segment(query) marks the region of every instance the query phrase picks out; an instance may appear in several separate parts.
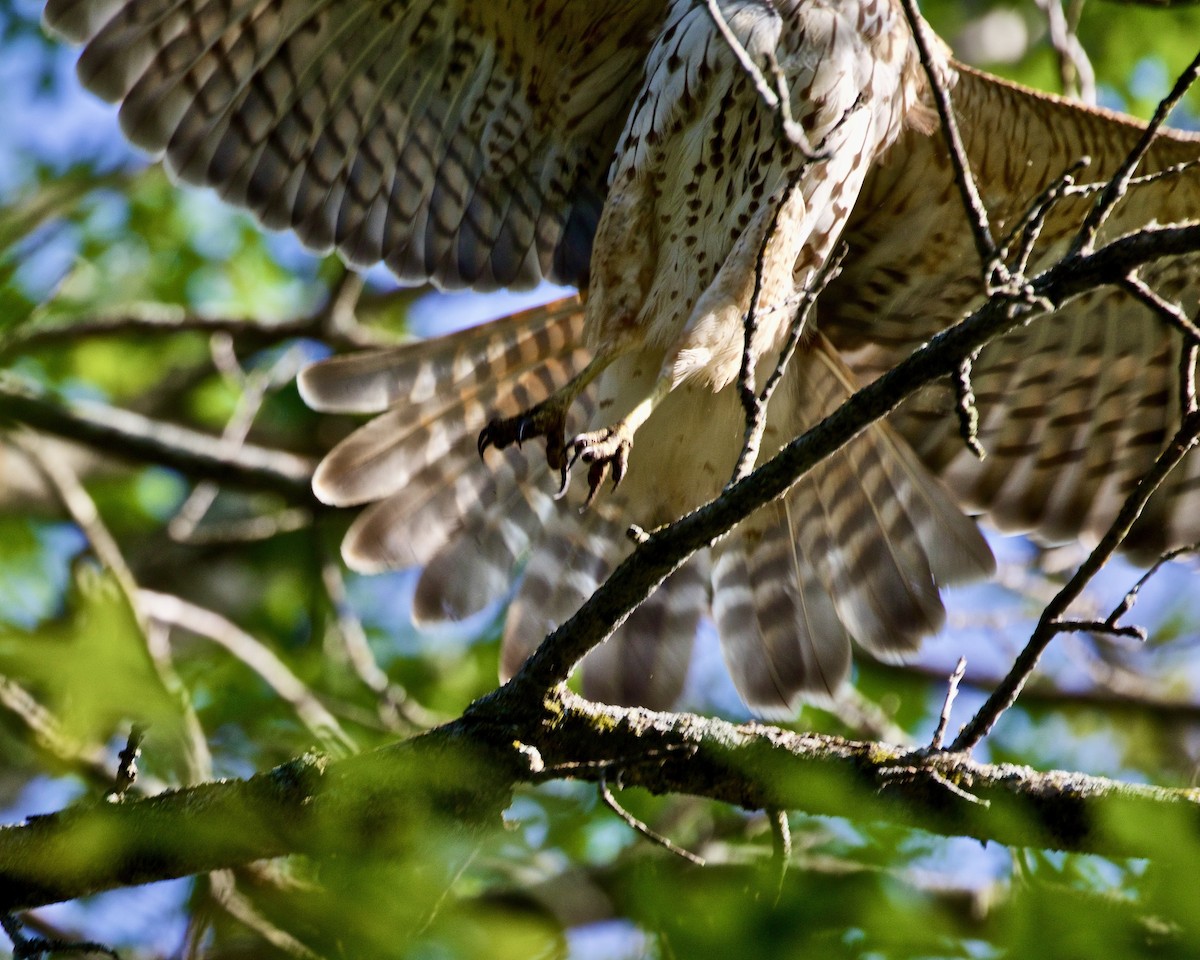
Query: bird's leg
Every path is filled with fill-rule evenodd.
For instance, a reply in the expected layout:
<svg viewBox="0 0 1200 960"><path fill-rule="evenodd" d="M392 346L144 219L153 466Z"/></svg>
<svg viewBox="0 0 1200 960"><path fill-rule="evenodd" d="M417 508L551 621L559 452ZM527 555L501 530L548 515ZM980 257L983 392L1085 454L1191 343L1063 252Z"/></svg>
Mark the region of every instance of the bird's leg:
<svg viewBox="0 0 1200 960"><path fill-rule="evenodd" d="M674 388L676 380L668 371L658 375L652 391L623 418L610 426L576 436L567 445L572 454L563 474L563 491L567 488L570 467L579 461L589 465L588 478L589 491L584 507L592 503L610 470L614 489L619 485L625 474L635 433L650 416L655 408Z"/></svg>
<svg viewBox="0 0 1200 960"><path fill-rule="evenodd" d="M547 464L560 472L564 489L567 482L570 461L565 440L566 417L573 402L623 351L616 349L602 349L575 377L544 400L512 417L492 419L481 432L478 439L478 448L481 458L489 447L503 449L515 443L519 446L525 441L539 436L545 438Z"/></svg>

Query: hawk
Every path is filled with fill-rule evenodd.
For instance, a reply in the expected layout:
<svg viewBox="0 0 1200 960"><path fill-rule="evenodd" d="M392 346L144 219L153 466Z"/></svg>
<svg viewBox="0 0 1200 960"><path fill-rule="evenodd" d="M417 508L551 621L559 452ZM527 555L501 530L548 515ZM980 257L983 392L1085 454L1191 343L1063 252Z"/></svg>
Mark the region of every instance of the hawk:
<svg viewBox="0 0 1200 960"><path fill-rule="evenodd" d="M335 249L354 266L383 262L404 282L486 290L559 281L586 294L431 341L328 360L301 375L302 394L318 410L378 414L327 455L313 481L323 501L366 506L348 533L343 554L359 570L424 564L414 603L417 619L464 617L503 596L525 567L506 625L501 671L512 673L550 627L569 616L628 550L626 527L662 525L717 494L734 471L745 428L737 387L749 314L756 320L747 360L760 385L772 371L803 294L841 242L849 248L840 275L823 290L767 414L763 453L773 452L982 298L980 270L911 30L896 0L49 0L46 23L86 47L78 65L83 83L120 107L123 131L185 181L202 184L318 250ZM665 706L678 695L699 619L711 611L730 672L746 702L765 715L793 714L801 697L831 696L850 672L852 640L879 657L904 656L944 622L941 587L987 575L994 561L969 512L1049 541L1098 534L1177 424L1181 339L1122 287L1088 294L986 348L974 367L985 461L970 455L959 437L949 389L928 390L866 432L670 577L585 664L585 690L600 699ZM997 236L1019 221L1032 199L1082 155L1097 182L1112 174L1142 132L1136 121L1035 93L974 71L937 52L934 68L951 89L966 148ZM1200 460L1193 456L1152 502L1130 542L1149 553L1200 536ZM1200 217L1200 175L1187 171L1139 185L1105 227L1108 237L1148 223ZM1054 208L1035 250L1035 266L1062 252L1092 200L1075 194ZM1142 275L1190 311L1197 306L1196 261L1177 257ZM1148 172L1200 157L1199 140L1164 132L1147 155ZM574 460L586 464L565 500L553 496ZM545 459L515 449L530 436L545 437ZM779 83L765 95L748 63ZM786 103L800 136L783 136Z"/></svg>

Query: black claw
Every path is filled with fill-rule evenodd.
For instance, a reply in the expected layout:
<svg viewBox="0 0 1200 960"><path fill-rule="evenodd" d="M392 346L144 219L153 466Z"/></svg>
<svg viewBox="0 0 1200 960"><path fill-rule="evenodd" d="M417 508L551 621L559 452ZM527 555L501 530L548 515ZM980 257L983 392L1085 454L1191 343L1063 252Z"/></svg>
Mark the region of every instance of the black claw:
<svg viewBox="0 0 1200 960"><path fill-rule="evenodd" d="M588 472L589 491L581 512L587 510L595 500L608 472L608 463L603 459L592 464Z"/></svg>
<svg viewBox="0 0 1200 960"><path fill-rule="evenodd" d="M567 494L570 482L571 475L570 471L571 465L569 462L564 462L560 468L560 473L561 477L559 489L554 495L555 501L560 500Z"/></svg>
<svg viewBox="0 0 1200 960"><path fill-rule="evenodd" d="M621 445L613 461L612 480L612 484L614 492L618 488L626 472L628 461L627 449Z"/></svg>
<svg viewBox="0 0 1200 960"><path fill-rule="evenodd" d="M491 433L494 421L484 428L480 432L477 443L478 454L482 460L486 451L492 444Z"/></svg>

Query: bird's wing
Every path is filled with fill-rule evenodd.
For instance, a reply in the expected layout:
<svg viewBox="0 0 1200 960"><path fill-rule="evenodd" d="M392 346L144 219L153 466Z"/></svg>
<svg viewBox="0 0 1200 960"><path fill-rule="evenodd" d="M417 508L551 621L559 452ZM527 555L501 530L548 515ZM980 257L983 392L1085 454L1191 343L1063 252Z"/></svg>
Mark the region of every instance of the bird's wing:
<svg viewBox="0 0 1200 960"><path fill-rule="evenodd" d="M1122 288L1107 287L1069 302L1058 311L987 346L975 366L974 379L986 459L979 462L960 439L950 385L927 389L903 406L893 421L927 465L942 477L966 507L989 515L1001 529L1034 533L1050 543L1104 531L1138 477L1161 451L1180 421L1179 372L1182 337ZM982 301L981 269L940 133L928 138L909 133L869 178L845 235L852 249L844 272L822 299L822 328L841 349L854 352L854 367L868 381ZM1079 106L962 68L952 94L969 158L998 240L1019 221L1035 197L1083 156L1092 160L1079 180L1103 183L1130 152L1144 128L1125 116ZM1200 537L1200 457L1190 457L1151 504L1126 546L1147 555ZM1200 220L1200 169L1193 167L1132 188L1101 235L1110 239L1149 224ZM1142 278L1194 316L1200 297L1200 256L1172 258L1142 269ZM1046 265L1063 252L1095 198L1095 194L1068 198L1053 210L1038 244L1033 266ZM1200 138L1168 131L1156 140L1139 174L1200 159Z"/></svg>
<svg viewBox="0 0 1200 960"><path fill-rule="evenodd" d="M214 186L226 201L251 209L268 228L293 229L307 245L322 251L335 248L353 265L385 262L403 281L483 288L533 286L543 277L574 284L585 276L614 146L638 88L652 35L666 13L664 0L70 0L48 0L46 25L73 41L87 42L78 67L83 83L106 100L121 103L121 126L134 143L165 158L169 169L187 182Z"/></svg>

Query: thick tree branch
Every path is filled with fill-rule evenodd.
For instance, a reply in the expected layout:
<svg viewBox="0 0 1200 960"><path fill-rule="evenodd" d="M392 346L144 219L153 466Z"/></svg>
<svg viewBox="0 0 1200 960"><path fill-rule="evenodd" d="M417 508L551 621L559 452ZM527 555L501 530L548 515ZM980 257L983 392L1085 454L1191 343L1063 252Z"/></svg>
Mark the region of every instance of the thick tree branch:
<svg viewBox="0 0 1200 960"><path fill-rule="evenodd" d="M756 723L734 725L723 720L593 704L561 689L514 714L495 699L479 703L462 718L420 737L336 764L306 756L250 779L207 784L143 799L89 804L0 829L0 913L126 886L224 868L287 854L395 855L417 834L438 823L459 830L495 828L514 786L556 779L615 780L662 794L693 794L753 809L783 809L900 823L945 835L1115 856L1168 857L1181 855L1177 839L1200 829L1200 792L1134 785L1064 772L1040 773L1024 766L978 764L960 755L915 756L898 747L788 731Z"/></svg>

